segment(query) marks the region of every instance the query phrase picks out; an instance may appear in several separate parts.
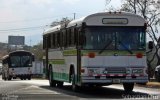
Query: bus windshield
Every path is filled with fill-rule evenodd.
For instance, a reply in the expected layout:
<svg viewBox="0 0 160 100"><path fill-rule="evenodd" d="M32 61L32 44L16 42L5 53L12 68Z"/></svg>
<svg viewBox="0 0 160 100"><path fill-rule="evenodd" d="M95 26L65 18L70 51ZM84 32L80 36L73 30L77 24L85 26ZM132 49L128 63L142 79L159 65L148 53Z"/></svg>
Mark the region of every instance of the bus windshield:
<svg viewBox="0 0 160 100"><path fill-rule="evenodd" d="M12 56L10 57L11 63L11 67L31 67L32 65L32 63L31 56Z"/></svg>
<svg viewBox="0 0 160 100"><path fill-rule="evenodd" d="M93 27L88 27L85 29L85 33L83 35L84 39L85 38L83 42L83 49L87 49L100 50L104 49L107 50L140 50L145 50L145 31L143 27L106 27L108 26L104 27L91 26Z"/></svg>

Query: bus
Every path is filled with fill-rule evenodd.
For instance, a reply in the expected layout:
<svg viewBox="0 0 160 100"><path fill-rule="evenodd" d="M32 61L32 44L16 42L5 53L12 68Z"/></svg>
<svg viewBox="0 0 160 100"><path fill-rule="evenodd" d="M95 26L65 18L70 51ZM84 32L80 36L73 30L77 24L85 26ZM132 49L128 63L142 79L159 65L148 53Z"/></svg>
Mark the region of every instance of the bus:
<svg viewBox="0 0 160 100"><path fill-rule="evenodd" d="M102 13L97 13L89 15L85 17L71 21L68 23L61 24L50 28L46 30L43 34L43 47L45 51L46 70L49 80L50 86L63 86L63 82L67 82L71 83L72 89L76 91L82 86L102 86L116 84L123 84L124 90L127 91L133 91L134 85L136 83L144 83L148 82L147 66L146 59L146 31L147 25L145 20L141 16L129 13L123 12L100 12Z"/></svg>
<svg viewBox="0 0 160 100"><path fill-rule="evenodd" d="M2 65L3 63L2 72L2 78L3 80L7 80L16 79L18 77L22 80L27 80L25 79L31 80L32 72L32 63L34 60L34 54L30 53L32 52L22 50L18 50L16 51L10 52L10 53L2 58Z"/></svg>

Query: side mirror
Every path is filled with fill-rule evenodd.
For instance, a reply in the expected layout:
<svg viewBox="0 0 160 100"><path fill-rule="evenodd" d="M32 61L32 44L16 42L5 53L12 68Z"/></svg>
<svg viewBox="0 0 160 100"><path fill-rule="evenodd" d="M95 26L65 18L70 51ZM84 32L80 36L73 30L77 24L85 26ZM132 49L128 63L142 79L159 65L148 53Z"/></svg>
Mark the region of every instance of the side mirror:
<svg viewBox="0 0 160 100"><path fill-rule="evenodd" d="M153 41L149 41L148 46L149 49L153 49L153 45L154 45Z"/></svg>
<svg viewBox="0 0 160 100"><path fill-rule="evenodd" d="M2 64L5 64L5 62L6 61L2 60Z"/></svg>

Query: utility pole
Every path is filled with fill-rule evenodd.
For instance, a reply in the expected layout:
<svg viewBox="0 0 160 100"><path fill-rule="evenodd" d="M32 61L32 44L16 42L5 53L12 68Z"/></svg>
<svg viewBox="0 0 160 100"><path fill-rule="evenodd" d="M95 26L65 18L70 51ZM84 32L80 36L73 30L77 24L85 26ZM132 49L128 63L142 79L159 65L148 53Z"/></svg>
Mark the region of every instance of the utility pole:
<svg viewBox="0 0 160 100"><path fill-rule="evenodd" d="M72 13L74 14L74 21L76 17L76 13Z"/></svg>

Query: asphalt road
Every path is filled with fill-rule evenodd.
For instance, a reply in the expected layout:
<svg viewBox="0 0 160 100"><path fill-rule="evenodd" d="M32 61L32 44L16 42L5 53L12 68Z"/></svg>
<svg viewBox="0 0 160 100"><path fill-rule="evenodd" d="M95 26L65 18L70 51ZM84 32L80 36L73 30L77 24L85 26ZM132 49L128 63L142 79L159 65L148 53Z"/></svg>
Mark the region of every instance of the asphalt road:
<svg viewBox="0 0 160 100"><path fill-rule="evenodd" d="M48 80L40 80L36 79L28 80L20 80L18 79L9 81L5 81L1 80L1 75L0 77L0 100L87 100L112 99L134 99L138 98L142 99L160 99L160 88L151 88L141 87L136 85L133 91L134 92L128 93L124 92L122 85L114 85L102 87L94 87L90 88L86 87L81 88L79 92L77 93L73 92L71 89L71 88L70 84L65 83L63 88L57 88L49 87Z"/></svg>

